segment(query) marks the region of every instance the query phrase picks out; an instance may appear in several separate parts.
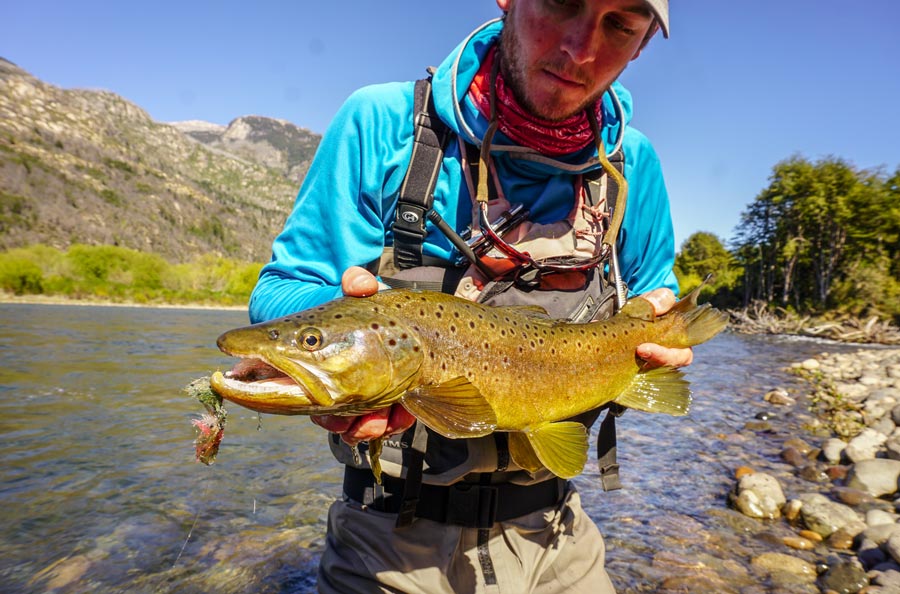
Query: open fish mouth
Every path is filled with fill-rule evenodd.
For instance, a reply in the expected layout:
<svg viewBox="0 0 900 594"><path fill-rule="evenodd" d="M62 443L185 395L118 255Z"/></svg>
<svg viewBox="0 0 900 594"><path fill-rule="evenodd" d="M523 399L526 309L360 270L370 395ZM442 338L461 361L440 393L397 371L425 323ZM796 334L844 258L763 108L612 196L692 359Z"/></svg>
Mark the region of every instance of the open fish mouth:
<svg viewBox="0 0 900 594"><path fill-rule="evenodd" d="M260 358L248 357L237 362L231 370L224 373L216 372L210 379L210 388L217 394L224 398L254 411L277 414L308 414L316 412L317 407L327 406L333 402L326 388L318 377L293 361L285 360L292 373L288 372L273 364Z"/></svg>
<svg viewBox="0 0 900 594"><path fill-rule="evenodd" d="M316 388L323 388L317 379L304 374L299 381L283 370L262 359L249 357L242 359L229 371L222 373L217 371L210 378L210 389L221 397L256 412L289 415L316 413L318 406L313 393ZM313 390L307 387L307 381L313 381Z"/></svg>
<svg viewBox="0 0 900 594"><path fill-rule="evenodd" d="M226 379L248 384L265 386L266 384L287 385L291 384L301 386L283 371L261 359L255 358L245 358L238 361L231 370L224 374Z"/></svg>

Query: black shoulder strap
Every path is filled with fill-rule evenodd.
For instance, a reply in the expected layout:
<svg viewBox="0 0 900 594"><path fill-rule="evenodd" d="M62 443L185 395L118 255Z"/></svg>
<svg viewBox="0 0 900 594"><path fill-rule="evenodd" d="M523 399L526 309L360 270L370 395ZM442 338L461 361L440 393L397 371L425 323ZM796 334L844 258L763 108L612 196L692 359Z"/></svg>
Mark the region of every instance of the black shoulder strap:
<svg viewBox="0 0 900 594"><path fill-rule="evenodd" d="M422 248L426 234L425 226L426 216L433 204L433 193L446 145L451 135L450 131L436 114L432 97L430 77L415 82L414 121L414 141L412 155L400 192L393 226L395 266L400 269L422 266Z"/></svg>

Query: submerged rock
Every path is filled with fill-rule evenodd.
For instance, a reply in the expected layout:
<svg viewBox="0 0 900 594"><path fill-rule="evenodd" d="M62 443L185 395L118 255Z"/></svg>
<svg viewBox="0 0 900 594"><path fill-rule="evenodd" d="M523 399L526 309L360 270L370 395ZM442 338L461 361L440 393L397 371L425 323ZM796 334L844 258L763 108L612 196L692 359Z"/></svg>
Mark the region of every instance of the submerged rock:
<svg viewBox="0 0 900 594"><path fill-rule="evenodd" d="M732 501L735 507L744 514L750 517L764 519L773 519L781 517L781 507L787 502L780 484L773 476L765 473L754 473L742 477L738 482L735 491L732 495Z"/></svg>

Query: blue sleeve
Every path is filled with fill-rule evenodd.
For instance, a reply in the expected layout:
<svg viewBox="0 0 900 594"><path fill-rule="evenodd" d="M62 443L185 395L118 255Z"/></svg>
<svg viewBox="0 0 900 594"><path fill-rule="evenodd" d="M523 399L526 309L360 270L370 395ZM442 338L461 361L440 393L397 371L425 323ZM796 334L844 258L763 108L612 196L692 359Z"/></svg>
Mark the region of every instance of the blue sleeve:
<svg viewBox="0 0 900 594"><path fill-rule="evenodd" d="M668 287L678 296L678 283L673 270L675 256L674 233L667 190L658 156L647 138L632 128L626 132L625 142L626 166L625 173L629 186L628 202L618 244L620 266L623 279L628 285L630 295L638 295L657 288Z"/></svg>
<svg viewBox="0 0 900 594"><path fill-rule="evenodd" d="M274 240L271 261L263 267L249 303L250 318L253 323L287 315L341 296L340 280L344 271L352 265L363 266L381 256L385 240L386 217L393 213L392 205L403 177L411 149L412 123L412 84L393 83L364 88L351 95L336 115L323 138L282 232Z"/></svg>

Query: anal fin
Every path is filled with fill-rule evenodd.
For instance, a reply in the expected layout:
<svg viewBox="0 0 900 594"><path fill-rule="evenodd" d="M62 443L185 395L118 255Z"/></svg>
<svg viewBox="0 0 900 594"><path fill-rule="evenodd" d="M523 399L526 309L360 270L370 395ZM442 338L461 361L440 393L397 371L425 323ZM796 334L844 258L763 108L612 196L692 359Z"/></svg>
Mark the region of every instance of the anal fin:
<svg viewBox="0 0 900 594"><path fill-rule="evenodd" d="M563 421L565 422L546 423L525 430L530 443L536 455L542 464L557 476L566 479L572 478L582 472L587 461L589 445L587 428L580 423L573 421Z"/></svg>

